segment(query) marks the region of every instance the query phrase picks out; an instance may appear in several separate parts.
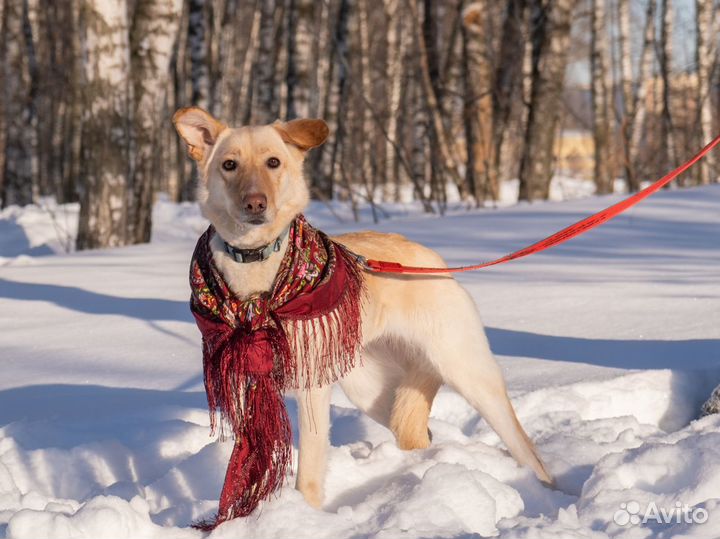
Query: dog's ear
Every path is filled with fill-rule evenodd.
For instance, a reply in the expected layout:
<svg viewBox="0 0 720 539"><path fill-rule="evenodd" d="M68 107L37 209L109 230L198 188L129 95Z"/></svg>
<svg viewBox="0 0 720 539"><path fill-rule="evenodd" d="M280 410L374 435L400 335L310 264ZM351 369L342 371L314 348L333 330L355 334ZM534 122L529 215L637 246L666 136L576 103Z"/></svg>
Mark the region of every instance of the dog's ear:
<svg viewBox="0 0 720 539"><path fill-rule="evenodd" d="M178 133L188 146L188 153L191 158L197 161L201 161L207 154L209 148L213 146L220 134L227 126L202 109L195 107L181 108L173 115L173 123Z"/></svg>
<svg viewBox="0 0 720 539"><path fill-rule="evenodd" d="M276 122L272 125L279 133L283 141L296 147L302 151L305 152L324 143L329 135L329 129L327 124L321 119L296 119L288 122Z"/></svg>

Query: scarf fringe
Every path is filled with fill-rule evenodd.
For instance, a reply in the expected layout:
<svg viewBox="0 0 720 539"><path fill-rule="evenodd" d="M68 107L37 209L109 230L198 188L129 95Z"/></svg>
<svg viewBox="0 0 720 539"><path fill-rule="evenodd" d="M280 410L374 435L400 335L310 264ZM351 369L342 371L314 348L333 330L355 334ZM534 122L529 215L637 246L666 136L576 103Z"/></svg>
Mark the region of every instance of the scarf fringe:
<svg viewBox="0 0 720 539"><path fill-rule="evenodd" d="M291 464L292 456L292 426L285 407L282 394L271 376L262 376L248 380L248 386L245 391L245 406L243 410L243 422L242 442L237 439L228 467L218 512L213 518L196 523L192 527L209 532L223 522L238 517L248 516L262 501L267 499L280 488Z"/></svg>
<svg viewBox="0 0 720 539"><path fill-rule="evenodd" d="M286 364L292 355L286 338L280 327L269 327L250 333L245 328L237 328L231 332L206 333L204 340L207 350L216 350L216 359L204 362L204 379L210 417L211 436L219 432L220 440L227 440L229 429L235 437L243 437L249 420L253 415L249 409L249 401L252 397L253 389L258 382L268 379L274 384L275 390L279 395L286 388L282 383L282 373L273 370L273 363ZM257 359L270 361L258 368Z"/></svg>
<svg viewBox="0 0 720 539"><path fill-rule="evenodd" d="M334 383L343 377L360 363L360 344L362 339L361 316L361 306L364 293L363 280L358 267L353 261L348 261L344 252L338 249L338 260L342 255L347 277L346 288L338 303L331 311L324 315L307 319L295 319L284 321L283 326L288 336L288 341L292 342L292 360L286 363L286 389L310 389L314 387L321 387Z"/></svg>

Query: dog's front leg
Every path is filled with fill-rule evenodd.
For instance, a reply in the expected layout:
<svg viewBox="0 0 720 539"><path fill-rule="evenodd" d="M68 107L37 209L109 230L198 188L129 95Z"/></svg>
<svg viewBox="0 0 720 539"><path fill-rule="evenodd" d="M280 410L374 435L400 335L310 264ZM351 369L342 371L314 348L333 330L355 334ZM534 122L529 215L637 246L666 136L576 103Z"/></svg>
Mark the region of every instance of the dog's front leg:
<svg viewBox="0 0 720 539"><path fill-rule="evenodd" d="M331 385L324 387L298 391L297 395L299 426L299 457L296 487L303 495L306 501L312 506L318 508L322 505L323 500L327 453L329 442L330 417L329 416Z"/></svg>

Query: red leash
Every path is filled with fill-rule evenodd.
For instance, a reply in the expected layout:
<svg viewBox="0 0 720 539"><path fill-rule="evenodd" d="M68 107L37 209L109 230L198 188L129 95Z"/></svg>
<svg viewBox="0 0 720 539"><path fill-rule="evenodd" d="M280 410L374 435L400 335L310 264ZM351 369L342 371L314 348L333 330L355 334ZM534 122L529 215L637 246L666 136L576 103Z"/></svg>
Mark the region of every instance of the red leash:
<svg viewBox="0 0 720 539"><path fill-rule="evenodd" d="M479 269L507 262L537 253L569 240L605 223L656 192L695 164L720 143L720 134L692 158L651 185L631 196L609 207L559 231L529 246L494 260L473 265L447 268L441 268L406 266L399 263L358 258L366 269L375 273L431 274L465 272Z"/></svg>

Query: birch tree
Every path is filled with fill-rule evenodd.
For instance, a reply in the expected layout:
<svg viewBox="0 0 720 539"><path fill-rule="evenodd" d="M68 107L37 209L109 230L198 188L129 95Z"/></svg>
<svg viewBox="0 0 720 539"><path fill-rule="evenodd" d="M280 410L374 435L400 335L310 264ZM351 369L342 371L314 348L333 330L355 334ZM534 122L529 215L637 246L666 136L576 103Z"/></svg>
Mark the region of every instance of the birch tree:
<svg viewBox="0 0 720 539"><path fill-rule="evenodd" d="M129 97L130 66L127 9L126 1L83 0L82 6L84 19L83 49L85 60L83 95L83 133L80 211L77 248L84 249L124 245L127 240L127 186L129 155L129 136L126 119L130 116Z"/></svg>
<svg viewBox="0 0 720 539"><path fill-rule="evenodd" d="M259 33L259 46L253 75L254 79L253 102L254 102L252 122L259 124L269 123L277 119L277 103L275 99L275 57L274 53L275 41L275 0L264 0L259 2L261 14Z"/></svg>
<svg viewBox="0 0 720 539"><path fill-rule="evenodd" d="M192 92L192 104L205 109L209 109L209 99L210 87L207 54L208 56L207 31L206 0L189 0L188 29L188 45L190 53Z"/></svg>
<svg viewBox="0 0 720 539"><path fill-rule="evenodd" d="M387 129L387 137L385 147L385 164L384 179L386 187L392 185L395 199L399 201L400 181L400 171L396 148L398 144L399 126L399 118L401 111L401 106L403 70L403 62L408 46L408 31L405 24L405 17L399 15L400 0L384 0L385 15L388 22L387 34L387 48L388 52L386 73L389 90L389 103Z"/></svg>
<svg viewBox="0 0 720 539"><path fill-rule="evenodd" d="M628 190L632 192L639 190L640 185L637 173L637 161L647 110L646 100L648 81L652 74L655 56L654 52L655 36L655 0L648 0L646 7L642 46L638 66L637 76L633 76L632 63L632 56L630 48L630 5L629 0L618 0L619 42L619 51L621 63L623 167Z"/></svg>
<svg viewBox="0 0 720 539"><path fill-rule="evenodd" d="M713 2L709 0L696 0L696 66L697 71L696 96L698 111L699 127L697 131L699 135L697 144L699 148L708 143L713 137L713 120L711 90L713 86L713 68L717 60L716 42L717 36L713 18ZM699 163L700 183L707 184L716 179L718 174L716 153L712 152Z"/></svg>
<svg viewBox="0 0 720 539"><path fill-rule="evenodd" d="M532 79L531 94L519 175L519 199L529 201L548 198L554 163L554 147L566 66L572 16L576 0L531 0Z"/></svg>
<svg viewBox="0 0 720 539"><path fill-rule="evenodd" d="M29 27L29 7L28 0L13 0L4 5L2 23L2 64L3 82L2 87L5 119L3 169L0 179L0 196L3 206L14 204L21 205L30 204L33 200L34 187L37 179L37 120L33 95L37 90L32 71L37 69L28 53L32 51L32 33Z"/></svg>
<svg viewBox="0 0 720 539"><path fill-rule="evenodd" d="M312 56L314 60L313 68L310 73L309 112L309 117L321 118L325 116L325 109L330 85L325 82L329 80L332 63L332 34L329 29L329 22L332 10L328 1L317 4L314 12L312 45L313 49Z"/></svg>
<svg viewBox="0 0 720 539"><path fill-rule="evenodd" d="M492 92L493 106L492 116L493 120L493 143L495 154L491 164L496 168L493 174L500 181L503 155L509 133L511 114L513 110L513 103L527 101L522 94L523 70L525 59L525 50L528 43L527 34L527 0L508 0L506 7L503 21L501 42L493 79L493 88Z"/></svg>
<svg viewBox="0 0 720 539"><path fill-rule="evenodd" d="M362 93L365 99L370 100L372 95L372 83L370 69L370 41L368 23L368 0L357 0L357 8L360 43L361 81ZM370 106L362 106L361 125L362 138L361 147L362 152L361 163L361 173L362 181L366 189L367 197L374 209L374 185L375 181L371 159L373 123Z"/></svg>
<svg viewBox="0 0 720 539"><path fill-rule="evenodd" d="M27 120L26 131L30 152L29 156L32 181L32 200L38 200L40 196L40 179L38 145L38 111L40 98L39 93L40 89L38 53L38 41L39 35L38 16L39 0L22 0L23 4L22 23L23 27L24 45L29 75L29 91L26 98L27 104Z"/></svg>
<svg viewBox="0 0 720 539"><path fill-rule="evenodd" d="M591 85L594 151L594 179L597 194L606 194L611 193L613 189L610 165L610 96L611 88L608 84L609 60L608 40L606 24L605 0L592 0L591 27L591 68L592 80Z"/></svg>
<svg viewBox="0 0 720 539"><path fill-rule="evenodd" d="M237 95L237 101L233 100L233 108L230 110L236 110L239 112L232 118L238 118L242 124L246 124L250 122L252 110L253 67L255 63L258 47L258 39L260 27L261 13L259 10L254 10L251 29L248 40L243 60L240 83L237 88L229 88L228 91L233 95Z"/></svg>
<svg viewBox="0 0 720 539"><path fill-rule="evenodd" d="M222 116L227 118L223 105L223 99L221 93L223 89L223 80L226 76L230 77L236 66L230 62L239 46L237 36L242 34L238 5L243 0L209 0L207 4L208 10L208 21L207 25L209 29L208 48L208 72L209 76L208 111L216 117Z"/></svg>
<svg viewBox="0 0 720 539"><path fill-rule="evenodd" d="M629 120L632 112L634 97L633 85L634 81L633 74L633 60L631 42L630 0L616 0L617 18L617 24L619 59L621 102L621 111L624 120ZM627 130L628 121L624 121L623 132L624 138L628 141ZM599 0L593 0L594 3ZM628 144L624 143L624 147Z"/></svg>
<svg viewBox="0 0 720 539"><path fill-rule="evenodd" d="M456 155L443 121L438 92L438 84L432 82L438 78L438 71L435 56L428 47L427 34L421 26L417 0L408 0L411 17L414 21L415 35L419 65L419 73L433 134L437 144L433 146L439 152L440 164L456 184L462 196L466 191L458 166L460 160ZM432 1L426 0L424 17L426 22L432 22Z"/></svg>
<svg viewBox="0 0 720 539"><path fill-rule="evenodd" d="M159 149L158 144L163 107L169 83L169 68L173 45L177 35L181 6L181 0L137 0L130 38L133 91L134 165L130 185L132 192L129 235L131 243L150 242L152 218L154 163Z"/></svg>
<svg viewBox="0 0 720 539"><path fill-rule="evenodd" d="M320 5L312 0L289 0L288 12L287 61L287 119L310 117L310 107L311 75L315 58L313 46L313 40L319 36L314 35L315 17L315 10L320 9Z"/></svg>
<svg viewBox="0 0 720 539"><path fill-rule="evenodd" d="M334 138L327 166L316 185L320 188L316 191L322 199L331 200L335 192L334 178L338 176L347 179L347 175L342 166L342 155L344 148L347 144L347 136L348 130L346 126L349 119L349 97L351 84L349 54L350 56L349 29L350 17L356 2L352 0L340 0L338 8L333 38L334 63L336 70L331 70L330 74L332 87L327 96L326 112L336 128L336 134ZM352 185L346 181L347 195L352 201ZM336 81L332 79L334 71L336 72ZM360 166L356 161L355 165Z"/></svg>
<svg viewBox="0 0 720 539"><path fill-rule="evenodd" d="M491 53L487 30L488 2L475 2L463 11L463 22L462 29L463 37L464 115L467 155L466 179L470 192L478 205L484 200L488 191L492 194L492 198L496 199L498 194L497 177L497 168L493 162L496 155L494 148L492 117L493 107L493 67L491 63Z"/></svg>
<svg viewBox="0 0 720 539"><path fill-rule="evenodd" d="M318 86L326 88L323 96L318 98L318 115L324 118L330 127L330 140L310 154L309 164L311 193L316 197L326 200L332 199L334 191L333 178L336 171L340 145L345 133L344 116L348 91L349 19L351 8L351 0L338 0L336 9L331 11L329 5L326 14L321 13L322 17L318 24L327 21L328 43L326 54L320 56L320 72L325 75L325 79L318 79Z"/></svg>
<svg viewBox="0 0 720 539"><path fill-rule="evenodd" d="M660 18L661 22L660 43L659 52L660 56L659 60L662 83L662 146L663 152L667 159L667 166L673 168L677 166L677 149L675 139L675 128L672 117L671 104L672 82L671 78L672 64L672 23L673 17L671 0L661 0L662 5Z"/></svg>
<svg viewBox="0 0 720 539"><path fill-rule="evenodd" d="M430 161L429 156L429 149L427 144L429 127L429 122L427 112L424 106L423 90L419 84L415 84L413 88L411 104L412 110L410 166L411 171L412 181L416 191L416 197L422 200L426 200L422 190L426 179ZM426 212L430 213L434 211L431 204L427 200L424 204L424 208Z"/></svg>
<svg viewBox="0 0 720 539"><path fill-rule="evenodd" d="M79 81L84 81L84 68L81 60L83 47L81 16L82 7L78 1L71 2L64 19L67 23L67 30L70 36L70 62L71 68L68 74L68 79L76 81L71 87L68 97L66 126L62 134L62 138L64 146L61 155L67 156L68 162L63 172L62 201L78 201L80 193L78 185L82 175L80 170L82 165L82 122L84 98L82 85Z"/></svg>
<svg viewBox="0 0 720 539"><path fill-rule="evenodd" d="M192 91L189 73L191 69L189 38L190 31L189 16L189 1L183 1L183 8L181 13L178 34L171 61L171 68L172 81L170 89L172 93L168 105L171 112L191 103ZM169 183L168 188L172 201L193 200L195 196L194 173L195 167L187 157L185 145L181 138L174 133L165 133L170 137L169 142L172 146L171 152L174 164L172 168L173 172L168 179Z"/></svg>

